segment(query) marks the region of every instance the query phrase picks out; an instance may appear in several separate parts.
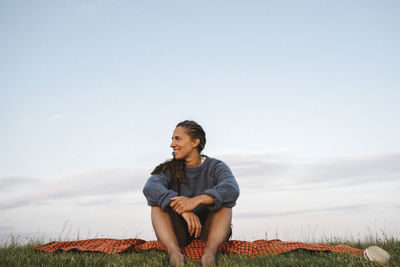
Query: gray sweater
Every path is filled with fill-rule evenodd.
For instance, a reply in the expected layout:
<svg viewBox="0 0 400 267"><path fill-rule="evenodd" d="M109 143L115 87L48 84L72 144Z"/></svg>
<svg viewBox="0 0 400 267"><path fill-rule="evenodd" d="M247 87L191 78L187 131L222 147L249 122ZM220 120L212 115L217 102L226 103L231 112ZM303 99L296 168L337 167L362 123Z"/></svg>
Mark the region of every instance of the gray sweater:
<svg viewBox="0 0 400 267"><path fill-rule="evenodd" d="M191 198L202 194L206 194L214 198L214 203L205 207L214 212L222 207L234 207L239 194L239 187L229 167L223 162L219 160L205 156L206 158L204 162L199 166L191 167L186 166L184 170L184 182L180 187L180 195ZM166 174L155 174L150 177L144 187L143 192L147 199L149 206L160 206L164 211L168 206L172 197L178 196L178 193L176 189L172 188L172 179L170 175Z"/></svg>

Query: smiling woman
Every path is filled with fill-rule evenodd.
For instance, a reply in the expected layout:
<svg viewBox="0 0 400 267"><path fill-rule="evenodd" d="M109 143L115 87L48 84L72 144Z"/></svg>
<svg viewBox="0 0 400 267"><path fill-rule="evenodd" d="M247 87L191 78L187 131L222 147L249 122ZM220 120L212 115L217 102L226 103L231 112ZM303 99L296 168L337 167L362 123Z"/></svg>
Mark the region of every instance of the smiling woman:
<svg viewBox="0 0 400 267"><path fill-rule="evenodd" d="M149 205L152 206L151 213L153 227L159 241L166 247L171 264L179 266L184 264L184 258L180 248L197 239L206 241L206 246L201 260L204 266L214 264L218 248L222 243L228 240L231 235L232 208L236 203L239 193L239 187L229 168L224 162L201 154L206 144L206 134L200 125L193 121L184 121L179 123L174 130L170 146L173 150L173 159L162 163L154 169L143 190Z"/></svg>

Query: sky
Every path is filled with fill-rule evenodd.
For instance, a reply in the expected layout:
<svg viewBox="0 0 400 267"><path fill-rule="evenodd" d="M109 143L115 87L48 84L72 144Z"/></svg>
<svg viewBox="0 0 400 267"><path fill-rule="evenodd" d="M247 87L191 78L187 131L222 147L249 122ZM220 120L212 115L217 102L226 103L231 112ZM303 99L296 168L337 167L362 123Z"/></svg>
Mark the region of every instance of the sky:
<svg viewBox="0 0 400 267"><path fill-rule="evenodd" d="M103 0L17 1L0 0L0 237L2 241L15 237L48 240L102 237L156 239L151 226L150 213L142 189L153 168L171 156L170 139L176 124L189 118L202 125L208 137L204 154L227 162L239 184L241 193L233 213L233 239L249 240L279 238L290 241L311 241L392 236L400 239L400 54L400 5L398 1L176 1L107 1Z"/></svg>

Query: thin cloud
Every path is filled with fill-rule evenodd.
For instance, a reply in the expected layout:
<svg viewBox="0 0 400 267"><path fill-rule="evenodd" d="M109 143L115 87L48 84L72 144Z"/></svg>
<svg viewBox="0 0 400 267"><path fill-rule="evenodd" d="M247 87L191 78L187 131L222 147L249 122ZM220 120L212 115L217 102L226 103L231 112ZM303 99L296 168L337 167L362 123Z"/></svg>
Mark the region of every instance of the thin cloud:
<svg viewBox="0 0 400 267"><path fill-rule="evenodd" d="M275 160L272 154L262 155L231 154L221 157L231 168L243 192L257 192L313 190L321 188L343 187L377 182L378 183L395 182L400 180L400 154L392 154L364 157L358 157L300 162L279 156ZM15 208L48 200L71 199L86 196L109 196L114 194L141 191L149 175L149 170L143 169L102 169L72 173L68 174L49 177L9 176L0 178L0 184L9 195L0 204L0 210ZM87 200L86 205L101 205L101 200ZM306 210L299 212L310 212Z"/></svg>
<svg viewBox="0 0 400 267"><path fill-rule="evenodd" d="M65 117L63 116L65 115L54 115L44 120L40 121L41 124L48 124L53 123Z"/></svg>
<svg viewBox="0 0 400 267"><path fill-rule="evenodd" d="M368 183L378 181L380 182L398 180L400 177L400 154L388 154L384 155L380 155L364 157L340 159L336 159L324 162L319 162L307 169L307 177L304 177L307 182L331 182L349 185Z"/></svg>
<svg viewBox="0 0 400 267"><path fill-rule="evenodd" d="M10 209L45 201L63 199L73 199L78 197L97 196L104 196L129 192L134 192L143 188L148 176L146 170L124 169L112 169L94 170L50 177L41 177L44 180L52 182L44 183L39 186L32 186L32 190L23 192L17 190L17 196L8 198L0 203L0 210ZM20 180L28 181L32 178L24 177ZM96 203L87 203L90 205Z"/></svg>
<svg viewBox="0 0 400 267"><path fill-rule="evenodd" d="M77 202L77 205L82 206L100 206L115 203L117 199L109 197L111 198L103 199L98 199L86 201L81 201Z"/></svg>
<svg viewBox="0 0 400 267"><path fill-rule="evenodd" d="M380 183L398 181L400 180L400 153L390 154L356 157L351 157L336 159L324 159L305 162L300 162L293 160L288 157L275 160L269 155L225 155L226 162L230 165L235 176L240 183L253 190L264 190L268 191L302 189L322 187L327 185L339 187L357 185L376 182Z"/></svg>
<svg viewBox="0 0 400 267"><path fill-rule="evenodd" d="M2 176L4 177L0 177L0 192L5 192L22 186L26 186L39 183L38 179L35 177L15 176Z"/></svg>
<svg viewBox="0 0 400 267"><path fill-rule="evenodd" d="M291 211L279 212L275 213L265 212L242 212L235 215L235 218L245 219L252 218L258 218L279 217L295 215L312 213L331 212L353 212L366 210L372 207L371 205L351 205L349 206L341 206L326 208L308 209Z"/></svg>
<svg viewBox="0 0 400 267"><path fill-rule="evenodd" d="M132 195L132 200L122 200L113 196L109 196L105 198L96 199L83 201L78 201L75 203L79 206L97 206L112 205L118 203L119 206L128 205L132 206L133 205L146 205L146 202L144 196L143 196L142 200L134 200Z"/></svg>
<svg viewBox="0 0 400 267"><path fill-rule="evenodd" d="M14 230L16 228L12 226L0 226L0 232L6 232L8 233Z"/></svg>
<svg viewBox="0 0 400 267"><path fill-rule="evenodd" d="M35 201L35 199L29 199L25 197L21 197L21 198L12 199L8 199L0 203L0 210L4 210L9 209L16 208L27 205L28 204L32 202L30 201Z"/></svg>

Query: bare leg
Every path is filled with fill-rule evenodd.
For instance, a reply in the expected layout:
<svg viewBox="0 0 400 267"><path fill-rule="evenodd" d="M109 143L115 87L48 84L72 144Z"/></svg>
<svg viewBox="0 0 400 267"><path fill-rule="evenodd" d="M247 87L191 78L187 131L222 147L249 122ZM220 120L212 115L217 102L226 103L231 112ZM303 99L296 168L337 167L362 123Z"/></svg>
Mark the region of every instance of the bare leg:
<svg viewBox="0 0 400 267"><path fill-rule="evenodd" d="M215 260L218 248L223 242L227 241L231 232L232 210L231 208L222 207L222 208L215 212L211 213L207 219L207 229L208 229L206 246L201 260L203 265L203 266L207 266L215 264Z"/></svg>
<svg viewBox="0 0 400 267"><path fill-rule="evenodd" d="M159 241L166 247L171 265L180 266L184 265L184 257L180 249L176 234L175 233L173 224L171 219L169 213L163 210L157 206L153 206L151 209L151 214L152 224L156 235Z"/></svg>

